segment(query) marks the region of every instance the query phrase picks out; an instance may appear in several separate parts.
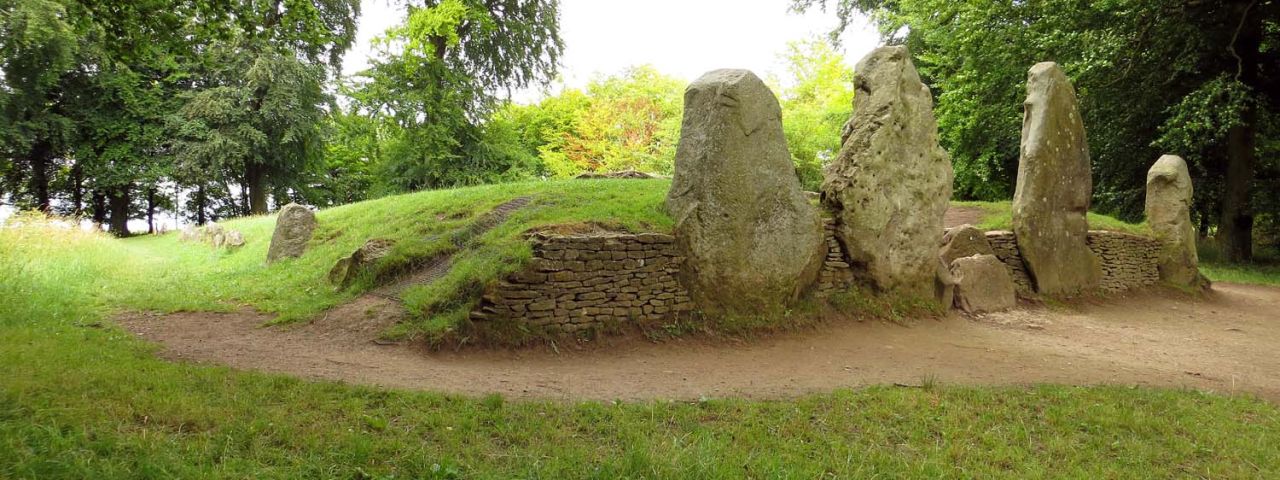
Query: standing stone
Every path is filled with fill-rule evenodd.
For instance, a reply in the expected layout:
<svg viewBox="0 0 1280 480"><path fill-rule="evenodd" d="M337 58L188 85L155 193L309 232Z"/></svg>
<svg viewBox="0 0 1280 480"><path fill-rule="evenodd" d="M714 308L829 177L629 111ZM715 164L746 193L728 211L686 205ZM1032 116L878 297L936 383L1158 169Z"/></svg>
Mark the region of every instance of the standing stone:
<svg viewBox="0 0 1280 480"><path fill-rule="evenodd" d="M843 146L837 158L826 170L822 192L823 204L834 213L837 223L836 237L844 245L860 281L882 291L899 293L922 298L936 297L934 288L938 269L938 237L944 230L944 215L948 208L954 174L947 154L939 145L930 91L921 81L905 47L881 47L858 63L854 112L845 129Z"/></svg>
<svg viewBox="0 0 1280 480"><path fill-rule="evenodd" d="M200 238L200 232L192 225L187 225L182 228L179 237L179 241L184 243L198 241Z"/></svg>
<svg viewBox="0 0 1280 480"><path fill-rule="evenodd" d="M1015 286L1009 272L1000 259L993 255L975 255L957 259L951 263L951 271L956 280L955 303L959 308L968 313L980 313L1006 310L1016 305Z"/></svg>
<svg viewBox="0 0 1280 480"><path fill-rule="evenodd" d="M277 217L277 222L269 248L267 260L269 264L284 258L294 258L299 257L303 254L317 224L314 213L301 205L290 204L282 208Z"/></svg>
<svg viewBox="0 0 1280 480"><path fill-rule="evenodd" d="M1042 294L1069 295L1091 290L1098 286L1101 276L1100 263L1087 246L1088 225L1086 216L1090 206L1092 188L1090 160L1083 124L1078 109L1075 91L1057 64L1046 61L1031 68L1028 79L1017 184L1012 209L1014 230L1018 246L1037 291Z"/></svg>
<svg viewBox="0 0 1280 480"><path fill-rule="evenodd" d="M786 144L781 122L781 109L775 96L757 76L746 70L716 70L701 77L686 89L684 115L671 188L665 206L675 221L676 242L687 259L680 277L696 304L707 313L757 313L789 303L815 280L825 253L822 225L817 209L806 201Z"/></svg>
<svg viewBox="0 0 1280 480"><path fill-rule="evenodd" d="M1164 155L1152 166L1147 175L1145 211L1148 223L1161 246L1158 256L1158 267L1161 280L1180 286L1193 286L1201 283L1201 276L1198 270L1198 258L1195 228L1191 221L1190 214L1193 196L1193 187L1186 163L1180 156Z"/></svg>

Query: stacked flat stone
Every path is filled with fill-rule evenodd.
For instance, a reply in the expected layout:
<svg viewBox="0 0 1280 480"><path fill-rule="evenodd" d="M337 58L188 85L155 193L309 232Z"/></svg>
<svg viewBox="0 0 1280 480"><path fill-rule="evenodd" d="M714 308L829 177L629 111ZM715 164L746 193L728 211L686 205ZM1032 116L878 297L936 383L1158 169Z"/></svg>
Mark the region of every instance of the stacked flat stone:
<svg viewBox="0 0 1280 480"><path fill-rule="evenodd" d="M1102 275L1098 289L1105 293L1117 293L1151 286L1159 281L1158 259L1161 246L1157 239L1118 232L1093 230L1087 233L1087 245L1095 257L1099 259ZM1017 247L1014 233L1007 231L992 231L985 234L995 254L1008 269L1012 276L1019 295L1025 297L1031 297L1033 292L1023 259Z"/></svg>
<svg viewBox="0 0 1280 480"><path fill-rule="evenodd" d="M1031 297L1034 291L1024 262L1018 249L1015 234L1011 231L988 231L986 235L987 240L994 253L1009 270L1015 285L1018 295L1024 297Z"/></svg>
<svg viewBox="0 0 1280 480"><path fill-rule="evenodd" d="M853 286L855 277L851 266L847 261L845 253L836 237L836 228L834 219L826 218L824 222L824 234L827 253L819 275L818 284L815 293L818 297L827 297L836 292L847 290Z"/></svg>
<svg viewBox="0 0 1280 480"><path fill-rule="evenodd" d="M1160 280L1159 266L1160 241L1150 238L1117 232L1103 231L1090 231L1088 237L1088 247L1101 260L1102 274L1100 289L1107 293L1116 293L1154 285Z"/></svg>
<svg viewBox="0 0 1280 480"><path fill-rule="evenodd" d="M665 234L645 233L639 234L575 235L534 235L534 257L527 268L510 276L487 291L481 304L470 316L473 321L513 320L540 328L549 333L563 333L628 323L663 321L694 309L688 293L676 279L685 259L676 252L673 237Z"/></svg>

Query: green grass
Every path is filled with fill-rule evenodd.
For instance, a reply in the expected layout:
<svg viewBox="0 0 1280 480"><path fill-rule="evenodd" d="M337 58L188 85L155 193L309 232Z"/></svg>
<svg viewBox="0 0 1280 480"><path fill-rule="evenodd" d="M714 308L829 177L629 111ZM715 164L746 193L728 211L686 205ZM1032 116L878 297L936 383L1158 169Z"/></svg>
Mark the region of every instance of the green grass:
<svg viewBox="0 0 1280 480"><path fill-rule="evenodd" d="M975 227L984 230L1012 230L1012 206L1010 202L953 201L951 206L979 208L983 210L985 214L980 222ZM1136 224L1126 222L1106 215L1089 212L1087 218L1090 229L1113 231L1142 235L1150 235L1150 229L1144 222Z"/></svg>
<svg viewBox="0 0 1280 480"><path fill-rule="evenodd" d="M219 254L166 237L120 241L102 235L37 227L0 229L0 450L0 478L844 478L849 477L914 478L1271 478L1280 475L1280 408L1249 396L1218 396L1191 391L1136 388L1047 386L996 388L948 387L925 375L926 388L873 387L771 401L720 399L692 402L629 402L515 401L496 396L476 398L370 388L157 360L153 348L114 326L109 316L122 308L205 309L255 301L301 315L343 298L321 288L305 296L297 295L331 259L302 259L263 269L260 263L270 222L250 218L229 224L246 232L252 243L239 253ZM319 214L341 245L316 245L313 251L335 256L372 235L398 235L412 223L403 218L444 207L476 213L532 186L487 187L496 198L482 199L467 192L427 193L399 198L413 207L389 199ZM515 221L535 225L558 207L591 220L593 206L546 205ZM644 209L612 216L637 227L664 228L662 216ZM497 246L508 235L495 230L487 241Z"/></svg>
<svg viewBox="0 0 1280 480"><path fill-rule="evenodd" d="M112 294L117 305L136 310L172 311L185 310L232 310L244 304L276 316L277 324L309 319L326 309L345 302L374 285L370 277L341 292L326 281L328 271L339 258L348 255L371 238L396 240L393 252L374 269L383 272L402 270L440 253L455 253L449 274L428 286L411 288L402 295L414 319L390 333L402 336L444 336L455 330L485 285L520 268L532 253L522 234L538 227L596 222L613 229L635 231L671 231L671 221L660 208L669 184L667 180L578 180L570 181L516 183L449 190L429 191L380 199L318 211L318 227L305 255L266 266L264 261L275 222L274 217L251 217L224 222L225 227L242 231L248 244L234 252L216 251L201 243L180 243L176 234L140 237L112 243L141 271L127 273L134 288ZM462 231L499 204L524 196L534 199L530 205L512 214L504 223L458 248L452 240Z"/></svg>

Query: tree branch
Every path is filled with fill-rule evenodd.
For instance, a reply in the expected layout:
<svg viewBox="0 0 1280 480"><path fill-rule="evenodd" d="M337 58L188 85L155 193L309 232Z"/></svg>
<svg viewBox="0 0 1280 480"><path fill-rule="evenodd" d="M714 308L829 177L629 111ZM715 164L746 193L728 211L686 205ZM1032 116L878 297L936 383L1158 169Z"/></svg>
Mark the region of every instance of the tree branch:
<svg viewBox="0 0 1280 480"><path fill-rule="evenodd" d="M1228 51L1237 60L1237 71L1234 79L1239 82L1243 72L1243 58L1237 52L1235 48L1236 43L1248 17L1249 12L1256 4L1258 0L1253 0L1245 8L1237 27L1234 32L1230 43L1228 46Z"/></svg>

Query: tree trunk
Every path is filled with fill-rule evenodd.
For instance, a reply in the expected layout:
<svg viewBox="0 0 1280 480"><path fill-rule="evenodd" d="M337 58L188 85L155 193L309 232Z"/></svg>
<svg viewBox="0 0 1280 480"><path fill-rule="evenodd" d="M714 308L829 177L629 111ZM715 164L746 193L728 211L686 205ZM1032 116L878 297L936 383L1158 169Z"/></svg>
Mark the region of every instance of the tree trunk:
<svg viewBox="0 0 1280 480"><path fill-rule="evenodd" d="M50 201L48 172L51 149L47 142L40 140L32 146L29 159L32 171L30 188L38 210L47 214L50 210Z"/></svg>
<svg viewBox="0 0 1280 480"><path fill-rule="evenodd" d="M92 194L92 213L93 221L98 229L101 229L106 221L107 215L106 197L101 191L95 190Z"/></svg>
<svg viewBox="0 0 1280 480"><path fill-rule="evenodd" d="M148 234L157 234L154 223L154 214L156 203L156 194L154 186L147 189L147 208L146 212L148 228Z"/></svg>
<svg viewBox="0 0 1280 480"><path fill-rule="evenodd" d="M110 212L110 222L109 231L117 237L126 237L130 234L128 228L130 198L128 185L114 189L108 196Z"/></svg>
<svg viewBox="0 0 1280 480"><path fill-rule="evenodd" d="M202 226L206 223L205 212L207 199L206 198L205 188L204 184L197 185L196 198L196 223L198 226Z"/></svg>
<svg viewBox="0 0 1280 480"><path fill-rule="evenodd" d="M1251 261L1253 257L1252 246L1252 235L1254 220L1250 203L1256 161L1255 154L1258 115L1255 107L1247 106L1242 113L1241 124L1229 130L1227 141L1227 161L1222 200L1218 239L1225 261L1235 263ZM1237 80L1252 88L1258 88L1258 56L1260 51L1262 18L1254 12L1253 18L1249 17L1252 2L1247 5L1241 2L1241 24L1234 43L1229 48L1238 61Z"/></svg>
<svg viewBox="0 0 1280 480"><path fill-rule="evenodd" d="M249 202L249 215L262 215L268 213L267 202L267 186L266 169L259 164L253 163L249 163L246 168L246 173L245 178L247 186Z"/></svg>
<svg viewBox="0 0 1280 480"><path fill-rule="evenodd" d="M72 183L73 217L80 218L83 212L83 175L82 168L78 162L73 165L71 170L72 178Z"/></svg>

